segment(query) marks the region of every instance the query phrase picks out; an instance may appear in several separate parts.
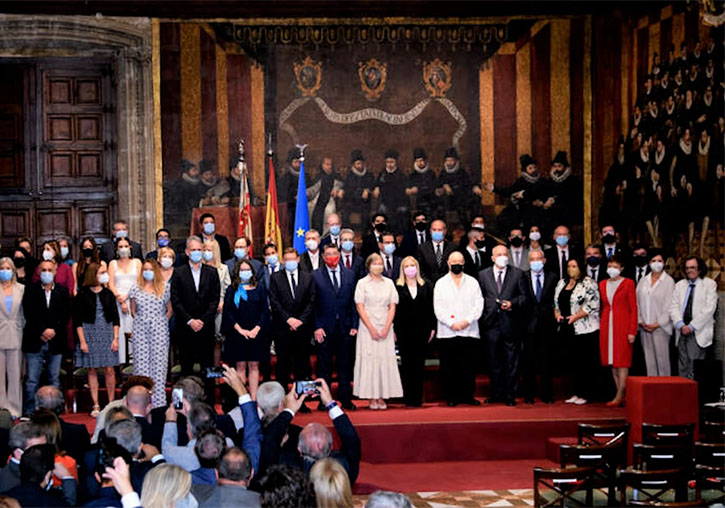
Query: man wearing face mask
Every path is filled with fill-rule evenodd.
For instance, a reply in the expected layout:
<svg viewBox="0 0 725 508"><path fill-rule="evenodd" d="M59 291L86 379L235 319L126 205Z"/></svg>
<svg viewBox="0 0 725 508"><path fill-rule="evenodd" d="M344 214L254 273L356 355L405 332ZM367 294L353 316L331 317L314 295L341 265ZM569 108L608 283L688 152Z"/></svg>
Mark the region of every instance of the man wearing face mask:
<svg viewBox="0 0 725 508"><path fill-rule="evenodd" d="M479 319L484 309L484 302L480 287L475 278L469 276L464 273L464 260L461 252L453 251L447 259L447 265L450 270L437 281L434 288L434 311L437 321L437 343L440 355L440 376L447 405L452 407L459 404L480 405L480 401L474 398L475 389L476 356L477 344L480 340Z"/></svg>
<svg viewBox="0 0 725 508"><path fill-rule="evenodd" d="M196 236L190 236L186 242L186 252L189 262L175 269L171 285L171 300L175 316L175 335L179 350L182 376L193 374L193 365L199 362L202 372L208 367L213 367L215 338L215 322L221 289L218 271L213 266L202 264L202 240ZM207 396L214 400L214 379L206 379L206 388Z"/></svg>
<svg viewBox="0 0 725 508"><path fill-rule="evenodd" d="M508 266L508 249L500 244L493 249L492 259L495 265L482 271L478 277L485 303L485 308L482 320L488 355L491 384L491 394L486 403L504 402L509 406L516 406L515 397L517 389L518 361L520 346L524 334L522 314L527 304L527 296L526 279L521 271L516 268Z"/></svg>
<svg viewBox="0 0 725 508"><path fill-rule="evenodd" d="M202 234L202 241L204 242L212 240L216 240L219 245L221 260L228 260L231 256L231 252L228 239L224 236L216 233L215 224L215 217L210 213L203 213L200 219Z"/></svg>
<svg viewBox="0 0 725 508"><path fill-rule="evenodd" d="M482 242L479 241L479 249L483 257L482 264L484 268L492 265L490 258L493 248L503 242L498 241L491 235L486 233L486 218L482 215L474 215L471 221L471 229L479 230L482 234ZM458 247L461 251L465 248L469 241L468 237L465 235L460 238Z"/></svg>
<svg viewBox="0 0 725 508"><path fill-rule="evenodd" d="M327 234L324 235L320 241L320 248L322 248L329 243L334 243L339 249L341 245L340 233L342 228L342 222L339 214L335 213L332 213L327 216L326 221Z"/></svg>
<svg viewBox="0 0 725 508"><path fill-rule="evenodd" d="M581 251L574 246L569 244L571 236L568 227L563 225L558 225L554 231L553 238L556 246L545 250L545 254L547 261L546 266L548 270L556 273L559 279L565 278L567 273L567 261L573 258L580 259L581 255Z"/></svg>
<svg viewBox="0 0 725 508"><path fill-rule="evenodd" d="M590 244L585 248L586 275L598 283L603 280L607 279L608 277L606 270L606 266L602 266L602 257L600 245Z"/></svg>
<svg viewBox="0 0 725 508"><path fill-rule="evenodd" d="M529 249L524 244L525 239L523 233L523 229L515 228L511 230L508 238L510 247L509 254L509 265L526 272L529 268L528 257Z"/></svg>
<svg viewBox="0 0 725 508"><path fill-rule="evenodd" d="M445 239L447 230L445 222L439 219L432 221L430 232L431 240L426 242L418 248L416 256L421 267L422 275L428 280L434 283L448 271L448 265L447 261L449 256L455 249L454 245Z"/></svg>
<svg viewBox="0 0 725 508"><path fill-rule="evenodd" d="M379 244L379 253L383 260L383 276L395 280L398 278L400 271L401 258L395 255L396 250L395 237L392 232L384 232L381 236L381 241Z"/></svg>
<svg viewBox="0 0 725 508"><path fill-rule="evenodd" d="M341 230L340 237L341 235L341 264L347 269L351 270L355 275L356 282L366 275L363 258L355 252L354 237L354 230L346 228Z"/></svg>
<svg viewBox="0 0 725 508"><path fill-rule="evenodd" d="M247 260L251 263L257 278L259 281L263 281L264 277L264 264L259 261L259 260L251 258L250 254L252 249L252 243L250 239L243 235L235 240L234 247L233 256L224 262L229 270L229 273L234 273L236 263L243 260Z"/></svg>
<svg viewBox="0 0 725 508"><path fill-rule="evenodd" d="M626 267L624 276L631 278L633 278L636 287L642 279L649 273L648 261L649 261L647 249L642 245L635 245L633 251L632 257L633 265L628 271Z"/></svg>
<svg viewBox="0 0 725 508"><path fill-rule="evenodd" d="M108 263L115 258L115 241L121 238L127 238L131 246L131 257L138 259L143 261L143 252L140 244L128 238L128 225L125 220L118 219L113 224L113 238L103 243L100 247L100 257L104 262Z"/></svg>
<svg viewBox="0 0 725 508"><path fill-rule="evenodd" d="M621 258L625 264L625 266L631 266L631 251L624 245L619 242L617 234L613 225L604 224L600 231L601 242L600 249L604 257L608 259L615 255Z"/></svg>
<svg viewBox="0 0 725 508"><path fill-rule="evenodd" d="M264 263L262 271L263 276L260 280L260 283L266 288L270 287L271 276L275 273L284 269L283 265L280 261L276 245L272 243L269 243L263 246Z"/></svg>
<svg viewBox="0 0 725 508"><path fill-rule="evenodd" d="M416 253L419 246L429 240L428 226L428 216L425 212L417 211L413 213L413 228L408 231L403 235L398 251L399 256L403 258L407 256L415 256Z"/></svg>
<svg viewBox="0 0 725 508"><path fill-rule="evenodd" d="M146 259L153 259L158 261L158 252L161 248L168 247L173 249L169 230L165 228L162 228L156 231L156 249L151 251L146 254ZM177 258L179 257L177 253Z"/></svg>
<svg viewBox="0 0 725 508"><path fill-rule="evenodd" d="M490 256L485 256L478 248L483 245L483 231L477 228L470 228L465 237L468 238L468 243L463 249L459 248L464 257L464 272L477 279L479 271L489 266L490 262L484 262L485 257L490 259Z"/></svg>
<svg viewBox="0 0 725 508"><path fill-rule="evenodd" d="M380 242L382 233L389 230L388 225L388 217L382 213L377 213L373 215L371 226L371 232L364 236L362 244L361 253L363 260L366 260L369 255L379 250L378 245Z"/></svg>
<svg viewBox="0 0 725 508"><path fill-rule="evenodd" d="M400 232L407 226L405 218L409 216L410 207L408 193L408 177L398 167L398 152L394 150L388 150L385 154L385 166L378 178L375 189L373 191L373 197L378 198L378 208L379 212L384 213L391 217L391 222L388 226L395 232Z"/></svg>
<svg viewBox="0 0 725 508"><path fill-rule="evenodd" d="M309 229L305 234L305 246L307 249L300 257L300 270L310 273L318 269L321 265L320 236L318 231L314 229Z"/></svg>

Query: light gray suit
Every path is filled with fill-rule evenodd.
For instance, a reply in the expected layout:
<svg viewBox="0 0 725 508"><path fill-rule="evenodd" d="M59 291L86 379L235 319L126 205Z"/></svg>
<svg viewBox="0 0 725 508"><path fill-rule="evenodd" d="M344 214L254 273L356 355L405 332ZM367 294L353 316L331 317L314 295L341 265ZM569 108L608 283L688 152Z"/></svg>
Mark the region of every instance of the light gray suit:
<svg viewBox="0 0 725 508"><path fill-rule="evenodd" d="M22 304L25 286L16 282L13 286L12 301L9 314L4 299L0 300L0 381L0 407L7 408L14 417L22 416L22 388L21 377L22 357L21 346L25 322ZM5 384L6 375L8 380L6 391Z"/></svg>
<svg viewBox="0 0 725 508"><path fill-rule="evenodd" d="M192 493L199 503L199 508L258 508L261 506L260 501L260 495L255 492L249 491L246 487L233 485L218 485L214 486L202 485L194 485L192 488Z"/></svg>

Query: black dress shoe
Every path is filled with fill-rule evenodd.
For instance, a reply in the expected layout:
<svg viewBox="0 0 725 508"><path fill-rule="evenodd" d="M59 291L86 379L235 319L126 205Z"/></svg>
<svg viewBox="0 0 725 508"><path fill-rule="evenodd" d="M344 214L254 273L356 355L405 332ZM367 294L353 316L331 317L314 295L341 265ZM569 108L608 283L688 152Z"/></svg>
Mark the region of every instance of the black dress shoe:
<svg viewBox="0 0 725 508"><path fill-rule="evenodd" d="M484 404L488 404L486 405L492 404L504 402L502 400L494 397L489 397L484 400Z"/></svg>
<svg viewBox="0 0 725 508"><path fill-rule="evenodd" d="M351 402L347 402L341 403L342 408L349 411L356 411L357 407L350 401Z"/></svg>
<svg viewBox="0 0 725 508"><path fill-rule="evenodd" d="M480 406L481 404L482 403L478 400L474 398L469 399L469 400L462 402L463 404L475 406Z"/></svg>
<svg viewBox="0 0 725 508"><path fill-rule="evenodd" d="M512 407L516 406L516 404L515 399L508 399L506 402L506 406Z"/></svg>
<svg viewBox="0 0 725 508"><path fill-rule="evenodd" d="M532 397L526 397L524 400L526 404L534 404L534 398Z"/></svg>
<svg viewBox="0 0 725 508"><path fill-rule="evenodd" d="M453 407L457 406L458 403L453 401L449 401L446 403L448 407Z"/></svg>
<svg viewBox="0 0 725 508"><path fill-rule="evenodd" d="M298 412L301 413L310 413L312 412L310 408L305 404L303 403L300 408Z"/></svg>

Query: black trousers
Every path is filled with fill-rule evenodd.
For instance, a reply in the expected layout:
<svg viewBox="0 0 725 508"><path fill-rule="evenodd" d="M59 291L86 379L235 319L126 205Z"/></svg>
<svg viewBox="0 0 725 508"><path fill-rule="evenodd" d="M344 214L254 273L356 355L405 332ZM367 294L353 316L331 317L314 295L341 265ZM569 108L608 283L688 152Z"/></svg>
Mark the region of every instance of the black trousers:
<svg viewBox="0 0 725 508"><path fill-rule="evenodd" d="M406 405L413 406L418 406L422 405L423 399L423 390L425 366L425 362L427 355L427 341L430 333L409 334L404 332L397 334L401 365L401 379L403 387L404 401Z"/></svg>
<svg viewBox="0 0 725 508"><path fill-rule="evenodd" d="M316 345L317 359L317 376L324 378L328 385L332 387L333 356L336 366L338 386L337 397L341 403L350 403L352 398L352 384L355 349L355 337L349 334L349 330L342 330L338 322L333 332L327 334L323 342Z"/></svg>
<svg viewBox="0 0 725 508"><path fill-rule="evenodd" d="M276 367L276 379L286 390L289 385L290 381L290 375L293 371L295 381L308 380L311 376L310 353L310 343L311 335L308 329L293 331L287 330L281 331L275 335L275 348L277 360Z"/></svg>
<svg viewBox="0 0 725 508"><path fill-rule="evenodd" d="M213 404L215 400L215 379L208 379L205 374L206 368L214 366L214 356L215 340L214 336L194 335L194 331L182 333L179 337L179 350L181 373L182 376L198 375L203 380L208 403ZM193 368L195 363L199 363L201 369L200 373L194 373Z"/></svg>
<svg viewBox="0 0 725 508"><path fill-rule="evenodd" d="M470 401L474 396L476 367L475 369L476 347L479 339L469 337L437 338L440 357L440 368L441 380L446 401L456 403Z"/></svg>
<svg viewBox="0 0 725 508"><path fill-rule="evenodd" d="M533 399L537 395L544 401L549 401L553 399L552 376L555 347L554 343L555 331L553 325L537 326L532 332L525 334L521 355L522 393L525 398ZM537 374L541 376L538 393L537 392Z"/></svg>
<svg viewBox="0 0 725 508"><path fill-rule="evenodd" d="M515 400L518 384L518 366L520 347L520 342L517 337L508 334L504 334L497 328L486 330L485 339L487 344L489 365L489 372L491 384L491 397L500 400Z"/></svg>
<svg viewBox="0 0 725 508"><path fill-rule="evenodd" d="M588 401L592 401L601 398L599 385L602 381L602 369L599 358L599 331L578 335L574 334L573 326L567 325L560 325L560 333L563 338L562 342L568 351L567 363L571 368L573 387L572 395L578 396Z"/></svg>

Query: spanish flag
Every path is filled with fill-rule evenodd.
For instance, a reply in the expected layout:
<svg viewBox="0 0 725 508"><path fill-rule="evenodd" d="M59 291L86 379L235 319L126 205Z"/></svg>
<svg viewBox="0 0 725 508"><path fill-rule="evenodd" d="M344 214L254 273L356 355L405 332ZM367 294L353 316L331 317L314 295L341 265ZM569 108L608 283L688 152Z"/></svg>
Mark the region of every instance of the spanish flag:
<svg viewBox="0 0 725 508"><path fill-rule="evenodd" d="M275 173L271 156L269 159L269 178L267 196L265 228L265 243L272 243L276 245L277 251L281 255L283 251L281 230L279 221L279 217L277 195Z"/></svg>

